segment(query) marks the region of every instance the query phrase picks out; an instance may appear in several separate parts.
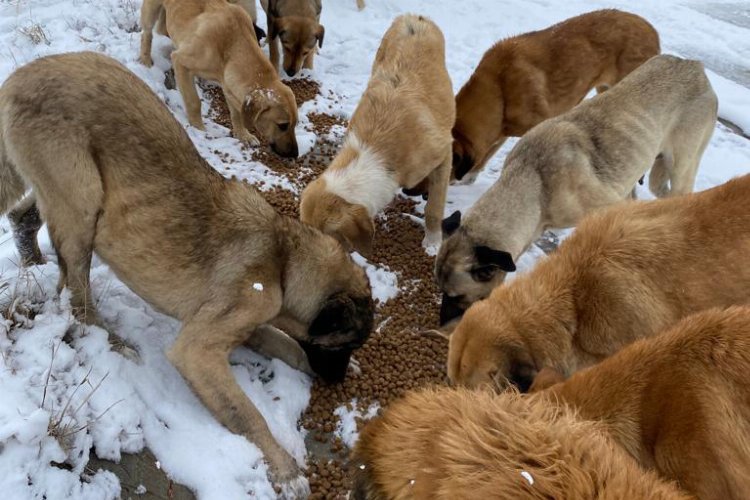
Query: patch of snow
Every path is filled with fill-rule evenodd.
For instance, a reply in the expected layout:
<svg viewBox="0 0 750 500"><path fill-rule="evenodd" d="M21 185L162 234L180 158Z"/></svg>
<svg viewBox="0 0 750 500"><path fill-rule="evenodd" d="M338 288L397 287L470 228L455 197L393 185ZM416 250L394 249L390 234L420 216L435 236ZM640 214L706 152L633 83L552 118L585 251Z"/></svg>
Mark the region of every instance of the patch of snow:
<svg viewBox="0 0 750 500"><path fill-rule="evenodd" d="M370 420L376 416L381 406L377 403L373 403L364 411L359 409L357 405L358 400L354 397L348 405L342 405L334 410L334 415L339 418L334 434L336 437L340 438L347 447L353 448L359 436L357 428L357 419Z"/></svg>
<svg viewBox="0 0 750 500"><path fill-rule="evenodd" d="M355 263L364 268L371 286L373 299L377 301L382 305L391 299L397 296L400 290L396 273L389 270L387 266L383 266L371 263L365 258L355 251L352 255Z"/></svg>

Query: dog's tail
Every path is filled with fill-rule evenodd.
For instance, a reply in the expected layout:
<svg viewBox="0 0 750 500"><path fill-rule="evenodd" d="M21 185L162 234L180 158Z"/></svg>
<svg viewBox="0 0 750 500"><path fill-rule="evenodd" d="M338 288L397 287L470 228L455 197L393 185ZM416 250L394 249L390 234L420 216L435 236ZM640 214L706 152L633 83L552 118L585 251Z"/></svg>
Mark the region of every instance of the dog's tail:
<svg viewBox="0 0 750 500"><path fill-rule="evenodd" d="M670 179L670 171L671 155L667 153L661 153L656 159L649 175L649 189L653 195L659 198L667 196L670 191L669 183Z"/></svg>
<svg viewBox="0 0 750 500"><path fill-rule="evenodd" d="M2 107L0 110L0 215L3 215L16 205L26 192L26 184L8 157L6 149L6 134L3 125ZM1 94L0 96L0 104L2 103Z"/></svg>

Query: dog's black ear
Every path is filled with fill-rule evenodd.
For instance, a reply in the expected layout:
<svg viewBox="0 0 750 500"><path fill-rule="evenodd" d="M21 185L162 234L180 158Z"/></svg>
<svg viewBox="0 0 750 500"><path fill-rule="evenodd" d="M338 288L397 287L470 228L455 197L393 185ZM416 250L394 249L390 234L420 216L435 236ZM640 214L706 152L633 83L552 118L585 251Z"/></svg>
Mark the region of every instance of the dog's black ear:
<svg viewBox="0 0 750 500"><path fill-rule="evenodd" d="M323 47L322 46L324 38L325 30L324 26L319 24L317 30L316 28L315 36L318 42L319 49Z"/></svg>
<svg viewBox="0 0 750 500"><path fill-rule="evenodd" d="M366 341L372 329L374 320L374 305L371 297L351 297L347 294L342 292L331 296L311 324L308 330L312 342L332 348L339 348L345 345L351 348L359 347Z"/></svg>
<svg viewBox="0 0 750 500"><path fill-rule="evenodd" d="M442 231L445 238L451 235L459 228L461 221L461 212L458 210L453 212L450 216L444 219L441 224Z"/></svg>
<svg viewBox="0 0 750 500"><path fill-rule="evenodd" d="M507 252L500 250L495 250L486 246L476 246L474 249L477 260L480 266L496 266L501 270L507 272L512 272L516 271L516 266L511 255Z"/></svg>
<svg viewBox="0 0 750 500"><path fill-rule="evenodd" d="M353 323L353 316L355 312L353 302L344 294L338 294L329 298L310 326L308 332L310 336L316 337L328 334L334 332L339 332L349 329Z"/></svg>
<svg viewBox="0 0 750 500"><path fill-rule="evenodd" d="M511 364L508 379L521 393L527 393L534 382L537 374L537 371L535 367L529 363L518 360L514 360Z"/></svg>
<svg viewBox="0 0 750 500"><path fill-rule="evenodd" d="M261 40L262 39L266 37L266 32L261 28L254 23L253 22L253 26L257 41L260 42Z"/></svg>

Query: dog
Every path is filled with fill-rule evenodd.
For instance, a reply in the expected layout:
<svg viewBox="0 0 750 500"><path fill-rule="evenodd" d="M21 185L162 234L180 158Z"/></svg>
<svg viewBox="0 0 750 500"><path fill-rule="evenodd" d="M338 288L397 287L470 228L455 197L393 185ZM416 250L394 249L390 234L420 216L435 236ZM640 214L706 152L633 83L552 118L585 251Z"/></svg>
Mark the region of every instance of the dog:
<svg viewBox="0 0 750 500"><path fill-rule="evenodd" d="M384 36L375 58L369 83L351 119L343 146L326 171L306 187L301 197L300 212L302 221L336 237L347 246L366 256L371 253L375 228L372 220L393 198L399 187L411 187L428 178L431 193L425 209L425 247L436 246L440 240L440 230L451 166L450 130L455 117L452 85L445 64L444 38L439 28L425 16L405 15L396 18Z"/></svg>
<svg viewBox="0 0 750 500"><path fill-rule="evenodd" d="M367 276L335 240L291 218L279 215L251 185L222 177L200 156L187 134L157 96L143 82L117 62L97 53L86 52L43 57L13 72L0 89L0 213L5 213L30 187L57 253L60 270L59 289L69 288L71 308L82 322L98 323L88 276L93 251L126 285L160 311L181 320L183 325L167 356L208 409L225 427L255 443L265 455L273 478L289 497L303 496L309 488L293 458L273 438L261 414L240 389L230 371L227 357L233 348L246 342L282 355L284 340L277 335L279 329L309 348L312 356L331 353L334 364L363 344L372 329L374 308ZM312 366L326 364L327 359L309 359ZM341 380L349 357L339 373L326 373Z"/></svg>
<svg viewBox="0 0 750 500"><path fill-rule="evenodd" d="M601 429L601 425L577 418L574 411L540 399L533 399L510 392L497 396L487 391L471 391L464 389L434 388L410 393L389 406L382 415L365 425L354 450L350 470L354 471L352 496L354 500L447 499L477 498L482 499L686 499L690 497L653 473L644 471Z"/></svg>
<svg viewBox="0 0 750 500"><path fill-rule="evenodd" d="M713 132L717 116L718 102L701 63L661 54L649 60L608 91L582 103L570 111L541 123L522 137L507 157L500 178L475 204L463 219L460 212L455 212L442 223L445 237L436 260L435 278L444 294L440 322L445 323L458 316L472 303L485 297L505 279L506 273L515 271L515 261L547 229L572 227L586 214L633 196L635 184L653 163L648 181L650 190L657 198L692 192L700 160Z"/></svg>
<svg viewBox="0 0 750 500"><path fill-rule="evenodd" d="M272 150L282 157L298 157L298 148L295 132L298 117L295 98L291 89L280 80L275 70L262 52L253 33L251 19L243 8L223 0L144 0L141 12L142 35L140 61L147 66L154 64L151 57L152 31L161 10L166 12L166 27L176 47L171 56L176 82L184 101L189 123L200 130L205 130L201 115L201 103L194 84L194 76L216 81L221 84L230 113L233 137L252 145L258 145L260 140L248 130L254 128L270 143Z"/></svg>
<svg viewBox="0 0 750 500"><path fill-rule="evenodd" d="M448 376L455 383L472 387L488 384L504 386L510 383L526 391L541 368L548 367L567 377L576 371L601 361L639 338L650 337L688 315L709 308L745 304L750 296L750 268L744 264L750 259L750 174L703 192L655 201L625 203L588 217L554 253L542 260L529 272L494 290L489 298L471 305L449 339Z"/></svg>
<svg viewBox="0 0 750 500"><path fill-rule="evenodd" d="M289 77L294 76L303 68L312 69L316 50L316 46L322 48L325 30L319 21L322 8L322 0L269 0L263 3L267 18L270 60L275 69L279 69L279 44L283 50L283 69Z"/></svg>
<svg viewBox="0 0 750 500"><path fill-rule="evenodd" d="M682 489L698 498L744 499L750 489L750 389L747 383L747 374L750 369L750 306L710 310L689 316L656 337L637 341L597 365L574 374L567 380L542 392L548 399L569 405L583 418L602 423L609 434L644 468L655 470L661 477L675 481Z"/></svg>
<svg viewBox="0 0 750 500"><path fill-rule="evenodd" d="M545 29L507 38L497 43L485 53L475 71L456 96L456 121L453 131L453 178L471 182L509 136L521 136L538 124L573 108L593 89L601 92L614 85L650 58L660 53L659 35L652 25L639 16L613 9L582 14Z"/></svg>
<svg viewBox="0 0 750 500"><path fill-rule="evenodd" d="M226 0L230 3L236 4L242 7L251 17L253 24L254 32L258 41L266 37L266 32L257 25L257 10L254 0ZM156 32L164 36L169 36L166 26L166 15L164 9L160 9L158 21L155 28Z"/></svg>

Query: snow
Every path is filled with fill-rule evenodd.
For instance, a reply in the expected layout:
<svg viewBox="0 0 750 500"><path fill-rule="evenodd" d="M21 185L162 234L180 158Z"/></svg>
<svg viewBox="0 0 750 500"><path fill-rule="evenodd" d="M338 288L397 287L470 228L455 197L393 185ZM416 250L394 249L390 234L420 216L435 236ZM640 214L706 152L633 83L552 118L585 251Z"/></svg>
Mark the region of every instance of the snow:
<svg viewBox="0 0 750 500"><path fill-rule="evenodd" d="M261 454L255 445L223 428L205 409L164 355L176 336L180 324L154 310L122 284L97 258L92 265L93 291L104 325L138 348L141 360L136 364L110 351L104 329L80 326L72 320L66 294L56 298L55 288L59 270L47 235L43 231L40 244L50 263L22 271L9 233L0 236L0 305L18 312L0 326L0 488L4 498L111 499L120 496L119 480L107 471L84 471L92 446L100 457L115 460L149 446L166 474L192 489L200 499L274 498ZM311 75L322 83L321 97L301 107L297 135L301 154L310 150L316 140L305 113L315 110L350 117L369 77L372 61L382 34L396 15L409 11L427 14L445 31L449 71L456 91L468 78L484 51L500 38L544 27L574 15L605 6L637 12L652 22L660 33L664 52L703 59L720 100L720 116L750 132L750 98L749 81L750 26L732 13L739 9L747 15L749 4L717 0L711 3L676 0L651 1L553 0L460 1L376 0L359 13L353 1L326 1L322 16L327 36ZM255 162L226 129L210 120L204 103L205 133L188 126L180 94L164 86L164 71L169 68L170 40L157 35L154 39L154 68L145 68L137 62L140 34L137 29L140 0L0 0L0 82L18 67L38 57L61 52L84 50L102 51L124 63L167 103L206 159L224 175L296 191L286 178ZM266 418L275 437L301 464L305 456L304 436L297 422L309 399L311 379L276 360L269 360L240 348L230 357L235 378ZM696 190L703 190L750 171L750 142L718 124L697 177ZM498 177L503 160L515 140L503 146L474 184L451 186L445 214L467 209ZM393 271L355 256L373 283L373 297L382 303L396 296L401 285ZM355 418L371 412L338 408L342 439L351 444L356 438ZM519 270L529 270L543 253L535 246L518 260ZM652 198L645 188L638 186L639 197ZM0 233L8 230L7 219L0 220ZM64 461L70 470L56 466Z"/></svg>
<svg viewBox="0 0 750 500"><path fill-rule="evenodd" d="M357 419L370 420L376 416L380 407L378 403L373 403L364 411L358 408L358 401L356 397L346 405L342 405L334 410L334 415L339 418L334 435L342 440L349 448L353 448L359 436L357 428Z"/></svg>

